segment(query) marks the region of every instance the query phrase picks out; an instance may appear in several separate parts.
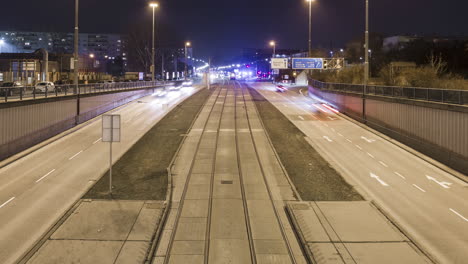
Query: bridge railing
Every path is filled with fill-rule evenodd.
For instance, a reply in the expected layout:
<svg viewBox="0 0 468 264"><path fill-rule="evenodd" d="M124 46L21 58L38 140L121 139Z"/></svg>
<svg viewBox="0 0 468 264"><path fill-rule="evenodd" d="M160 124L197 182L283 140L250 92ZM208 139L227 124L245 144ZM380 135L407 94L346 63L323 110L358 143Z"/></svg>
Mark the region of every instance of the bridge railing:
<svg viewBox="0 0 468 264"><path fill-rule="evenodd" d="M427 101L463 105L468 105L468 90L454 90L430 88L408 87L382 86L368 85L366 91L366 95L373 95L391 97ZM359 94L364 94L364 85L333 83L327 83L314 80L310 80L309 84L318 89L328 91L334 91L347 92Z"/></svg>
<svg viewBox="0 0 468 264"><path fill-rule="evenodd" d="M32 86L8 87L0 87L0 103L4 102L36 99L43 98L63 96L69 95L98 93L111 91L126 90L142 88L152 88L172 83L145 81L139 81L135 82L108 82L88 84L79 84L78 87L72 84L59 85L42 87Z"/></svg>

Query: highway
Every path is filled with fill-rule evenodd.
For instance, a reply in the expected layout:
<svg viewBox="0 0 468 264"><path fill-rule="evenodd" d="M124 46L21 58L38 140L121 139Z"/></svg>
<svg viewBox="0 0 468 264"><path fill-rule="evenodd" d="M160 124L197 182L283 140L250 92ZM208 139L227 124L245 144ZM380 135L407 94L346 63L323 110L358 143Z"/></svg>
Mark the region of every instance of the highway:
<svg viewBox="0 0 468 264"><path fill-rule="evenodd" d="M101 118L98 117L84 125L79 129L0 169L0 238L0 263L14 263L38 241L49 229L107 170L109 165L109 145L101 142ZM196 92L198 88L188 87L175 91L171 91L164 95L153 95L139 99L117 109L113 113L122 115L122 142L113 144L114 163L120 157L173 107Z"/></svg>
<svg viewBox="0 0 468 264"><path fill-rule="evenodd" d="M351 184L367 198L372 200L412 239L427 253L439 263L465 263L468 258L468 195L466 183L417 156L411 153L334 112L334 109L296 91L291 90L284 93L276 92L273 83L248 83L255 88L301 130L307 136L308 140L345 178Z"/></svg>

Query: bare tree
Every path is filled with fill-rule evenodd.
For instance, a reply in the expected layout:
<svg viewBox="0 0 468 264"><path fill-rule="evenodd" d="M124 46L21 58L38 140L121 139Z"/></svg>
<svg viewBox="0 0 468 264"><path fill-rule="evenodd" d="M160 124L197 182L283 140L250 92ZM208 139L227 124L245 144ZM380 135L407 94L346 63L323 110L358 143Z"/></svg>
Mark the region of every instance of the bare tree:
<svg viewBox="0 0 468 264"><path fill-rule="evenodd" d="M139 29L135 28L135 30L132 30L128 36L128 40L127 47L129 55L129 68L135 71L140 71L149 72L151 64L151 41L150 43L151 37L149 33L144 30Z"/></svg>
<svg viewBox="0 0 468 264"><path fill-rule="evenodd" d="M429 64L431 68L435 70L438 75L440 75L444 73L447 69L447 64L443 59L441 54L437 55L434 55L434 53L432 50L430 54L428 57Z"/></svg>

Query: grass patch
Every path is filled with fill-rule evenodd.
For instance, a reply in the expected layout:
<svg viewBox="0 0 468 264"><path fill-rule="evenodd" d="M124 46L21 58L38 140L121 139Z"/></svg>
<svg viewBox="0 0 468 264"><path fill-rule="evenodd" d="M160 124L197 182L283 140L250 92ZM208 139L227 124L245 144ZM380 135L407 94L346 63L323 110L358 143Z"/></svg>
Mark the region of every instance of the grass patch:
<svg viewBox="0 0 468 264"><path fill-rule="evenodd" d="M305 135L274 106L253 88L248 88L251 94L259 112L267 131L278 154L290 177L302 198L308 201L350 201L363 200L362 196L350 185L343 179L340 175L305 139Z"/></svg>
<svg viewBox="0 0 468 264"><path fill-rule="evenodd" d="M112 198L126 200L164 200L167 192L167 169L171 161L183 139L181 135L187 133L193 121L196 117L201 108L211 94L211 90L203 89L180 104L170 112L152 128L127 152L114 164L113 171L113 184L115 187ZM109 175L108 171L88 192L83 198L88 199L109 199L111 198L108 192L109 184Z"/></svg>

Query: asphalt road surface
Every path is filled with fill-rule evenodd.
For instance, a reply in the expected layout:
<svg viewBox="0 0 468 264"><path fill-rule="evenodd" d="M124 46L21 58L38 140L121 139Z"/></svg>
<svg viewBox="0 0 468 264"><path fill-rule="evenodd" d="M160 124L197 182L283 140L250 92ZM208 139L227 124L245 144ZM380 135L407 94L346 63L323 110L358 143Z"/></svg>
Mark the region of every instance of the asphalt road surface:
<svg viewBox="0 0 468 264"><path fill-rule="evenodd" d="M97 118L82 128L0 169L0 263L14 263L39 240L46 231L107 171L109 164L109 144L101 142L101 119ZM147 96L117 109L113 113L122 115L122 142L113 144L114 162L120 157L140 138L167 113L169 109L198 90L192 87L170 92L162 96Z"/></svg>
<svg viewBox="0 0 468 264"><path fill-rule="evenodd" d="M284 93L278 93L272 84L262 83L251 83L255 88L284 114L300 129L306 134L311 144L352 184L369 198L373 200L428 254L439 263L466 263L468 256L468 199L467 184L450 174L436 167L428 162L373 133L338 115L321 102L302 95L296 91L288 91Z"/></svg>

